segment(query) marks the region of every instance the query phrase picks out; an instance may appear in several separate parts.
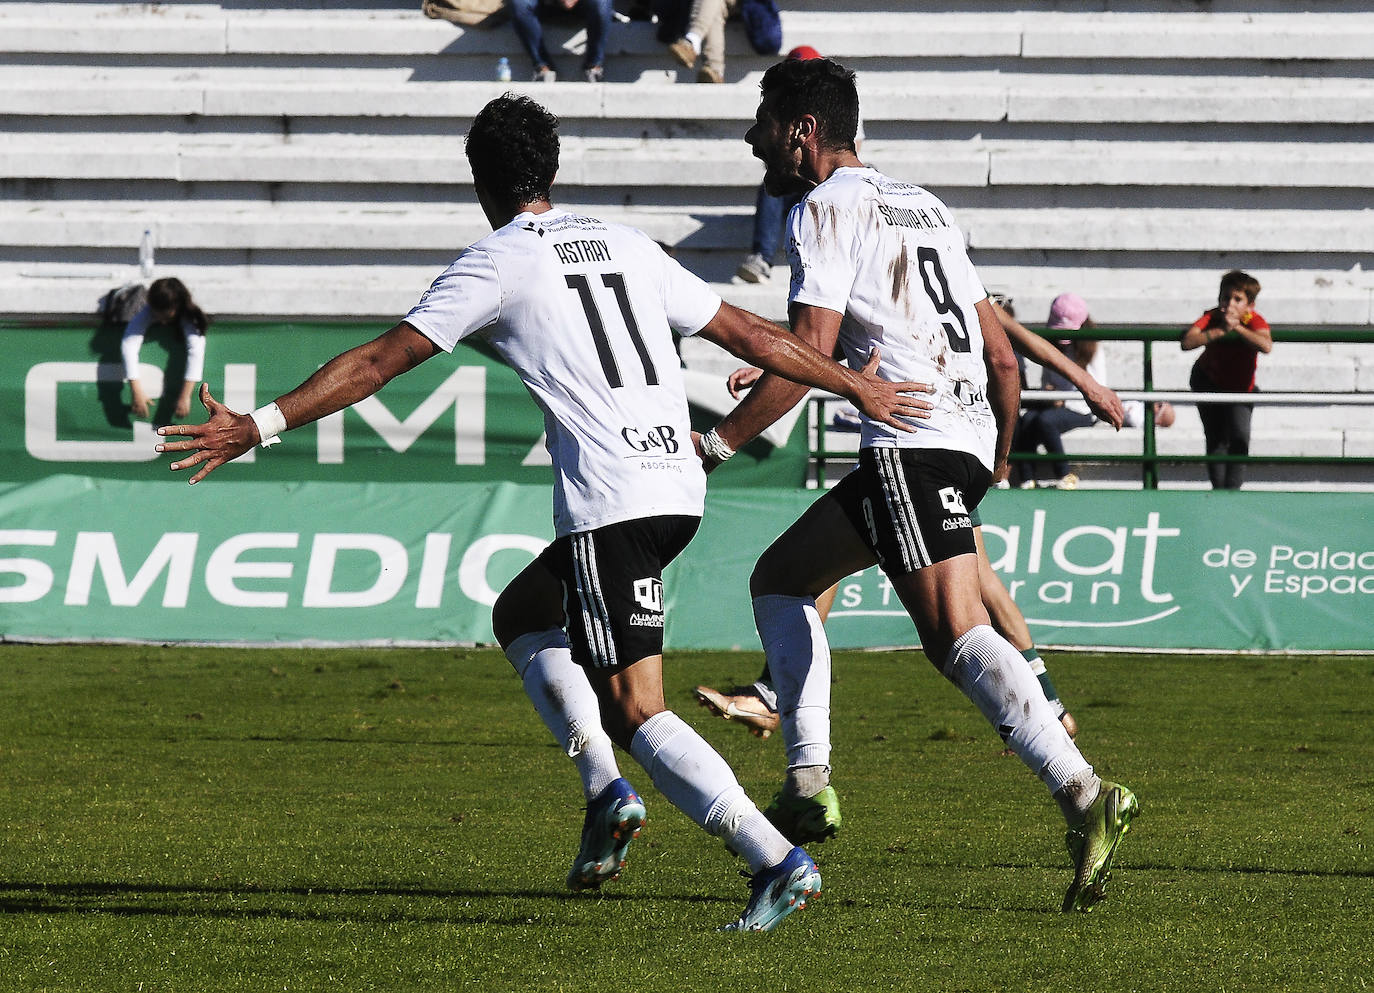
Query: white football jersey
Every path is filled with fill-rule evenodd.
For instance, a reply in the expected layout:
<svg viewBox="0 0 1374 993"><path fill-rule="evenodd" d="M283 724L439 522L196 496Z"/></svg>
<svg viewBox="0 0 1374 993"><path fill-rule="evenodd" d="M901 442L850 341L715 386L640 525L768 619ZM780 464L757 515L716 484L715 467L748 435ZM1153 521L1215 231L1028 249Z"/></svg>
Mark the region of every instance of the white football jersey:
<svg viewBox="0 0 1374 993"><path fill-rule="evenodd" d="M860 369L875 346L883 352L878 374L889 381L913 381L933 384L936 392L923 398L935 404L928 419L911 419L917 430L909 433L863 418L862 446L938 448L972 453L991 469L996 439L995 420L988 399L981 330L975 305L987 295L966 253L963 236L944 203L923 188L894 180L868 167L839 168L808 194L788 216L788 254L792 275L789 300L844 314L838 340L851 367Z"/></svg>
<svg viewBox="0 0 1374 993"><path fill-rule="evenodd" d="M696 333L716 315L722 300L707 284L667 256L654 241L639 230L556 209L541 214L523 213L467 249L430 287L404 320L448 352L470 334L481 333L517 372L545 416L546 442L554 468L554 522L558 536L633 519L665 515L702 515L706 480L692 443L684 381L670 328L686 335Z"/></svg>

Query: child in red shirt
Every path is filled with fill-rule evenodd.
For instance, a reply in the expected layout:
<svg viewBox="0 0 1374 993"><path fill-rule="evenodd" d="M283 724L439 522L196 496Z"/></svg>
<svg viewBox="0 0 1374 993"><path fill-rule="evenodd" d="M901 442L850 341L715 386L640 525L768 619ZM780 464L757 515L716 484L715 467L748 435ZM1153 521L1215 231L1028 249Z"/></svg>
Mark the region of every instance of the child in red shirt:
<svg viewBox="0 0 1374 993"><path fill-rule="evenodd" d="M1252 308L1261 287L1255 278L1239 270L1232 270L1221 278L1217 307L1207 311L1182 334L1180 342L1184 351L1202 346L1204 351L1192 368L1189 387L1196 392L1254 392L1258 354L1271 352L1272 336L1268 322ZM1240 403L1199 403L1197 407L1204 429L1207 455L1248 455L1253 405ZM1213 489L1240 489L1242 484L1243 463L1207 463Z"/></svg>

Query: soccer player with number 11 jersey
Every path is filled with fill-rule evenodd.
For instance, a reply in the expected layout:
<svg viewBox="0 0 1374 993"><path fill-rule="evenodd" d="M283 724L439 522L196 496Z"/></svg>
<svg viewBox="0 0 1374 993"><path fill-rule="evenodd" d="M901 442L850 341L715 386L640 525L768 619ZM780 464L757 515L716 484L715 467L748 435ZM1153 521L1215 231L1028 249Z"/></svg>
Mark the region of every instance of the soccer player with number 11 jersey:
<svg viewBox="0 0 1374 993"><path fill-rule="evenodd" d="M184 453L171 469L197 468L192 483L261 443L371 396L390 380L474 334L484 337L517 372L545 416L547 443L553 461L555 541L504 590L493 610L493 629L540 716L576 765L588 800L581 841L566 881L572 889L596 888L617 876L646 815L644 801L619 772L611 742L628 751L675 806L746 859L753 875L748 905L726 930L770 930L821 888L821 876L805 851L786 840L749 799L724 760L664 703L662 683L663 609L662 571L692 538L704 508L705 477L692 442L684 385L670 332L698 334L775 373L850 397L872 420L909 432L928 404L912 395L923 386L875 377L876 356L859 372L839 365L764 319L730 306L641 232L553 207L549 192L558 167L558 120L531 99L507 94L490 102L476 117L465 141L477 196L494 232L468 248L433 284L402 322L373 341L336 356L298 387L247 416L230 411L202 389L208 422L160 428L160 434L189 439L159 444L158 451Z"/></svg>

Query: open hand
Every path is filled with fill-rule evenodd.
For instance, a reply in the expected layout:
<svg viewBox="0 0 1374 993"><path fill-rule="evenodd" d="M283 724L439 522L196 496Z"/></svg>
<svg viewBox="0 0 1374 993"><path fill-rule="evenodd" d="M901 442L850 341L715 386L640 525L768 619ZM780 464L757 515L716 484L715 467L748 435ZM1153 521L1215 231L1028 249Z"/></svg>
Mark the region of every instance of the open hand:
<svg viewBox="0 0 1374 993"><path fill-rule="evenodd" d="M1082 391L1083 396L1092 413L1099 419L1109 424L1118 431L1123 425L1125 418L1124 408L1118 395L1112 390L1100 384L1095 384L1095 388Z"/></svg>
<svg viewBox="0 0 1374 993"><path fill-rule="evenodd" d="M864 383L864 388L854 401L861 411L872 420L886 424L906 432L913 432L917 429L900 418L927 419L933 406L930 402L911 395L917 393L934 393L934 387L929 384L913 382L889 382L878 377L876 373L881 360L880 349L874 348L868 360L859 373Z"/></svg>
<svg viewBox="0 0 1374 993"><path fill-rule="evenodd" d="M741 391L752 387L763 374L763 370L753 366L744 366L731 373L727 379L727 387L732 398L737 400L741 398Z"/></svg>
<svg viewBox="0 0 1374 993"><path fill-rule="evenodd" d="M139 418L145 418L149 416L150 406L150 401L138 380L131 380L131 398L130 407L132 415Z"/></svg>
<svg viewBox="0 0 1374 993"><path fill-rule="evenodd" d="M198 425L168 425L157 428L157 433L162 436L184 436L190 440L160 443L154 447L157 452L189 452L194 454L171 463L169 467L173 471L202 466L188 481L192 486L220 466L249 451L259 440L257 427L250 416L236 413L214 399L207 384L201 383L200 398L209 415L207 421Z"/></svg>

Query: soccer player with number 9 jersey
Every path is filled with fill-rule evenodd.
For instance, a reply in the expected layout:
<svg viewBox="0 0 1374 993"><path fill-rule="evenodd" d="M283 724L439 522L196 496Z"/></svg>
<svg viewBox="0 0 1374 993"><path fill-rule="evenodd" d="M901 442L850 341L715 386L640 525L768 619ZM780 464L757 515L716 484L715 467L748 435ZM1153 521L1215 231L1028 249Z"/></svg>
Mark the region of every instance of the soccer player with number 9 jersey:
<svg viewBox="0 0 1374 993"><path fill-rule="evenodd" d="M855 75L830 59L779 62L763 75L761 101L746 140L766 166L764 184L772 196L805 194L788 218L788 254L792 272L788 312L794 333L827 355L839 344L852 367L881 351L880 375L893 380L919 380L933 386L930 416L901 428L863 417L859 466L814 504L764 552L750 580L756 621L775 685L788 762L787 780L765 813L795 843L822 840L839 827L838 799L830 782L830 653L814 598L847 575L880 564L914 622L925 654L981 711L1014 752L1047 785L1066 818L1075 873L1062 909L1087 909L1102 896L1114 853L1138 806L1131 791L1100 779L1072 741L1020 653L994 630L982 602L972 513L994 478L1003 477L1020 398L1015 357L947 207L934 194L863 165L854 148L859 106ZM798 402L806 389L774 376L763 376L748 397L711 432L727 450L744 444Z"/></svg>

